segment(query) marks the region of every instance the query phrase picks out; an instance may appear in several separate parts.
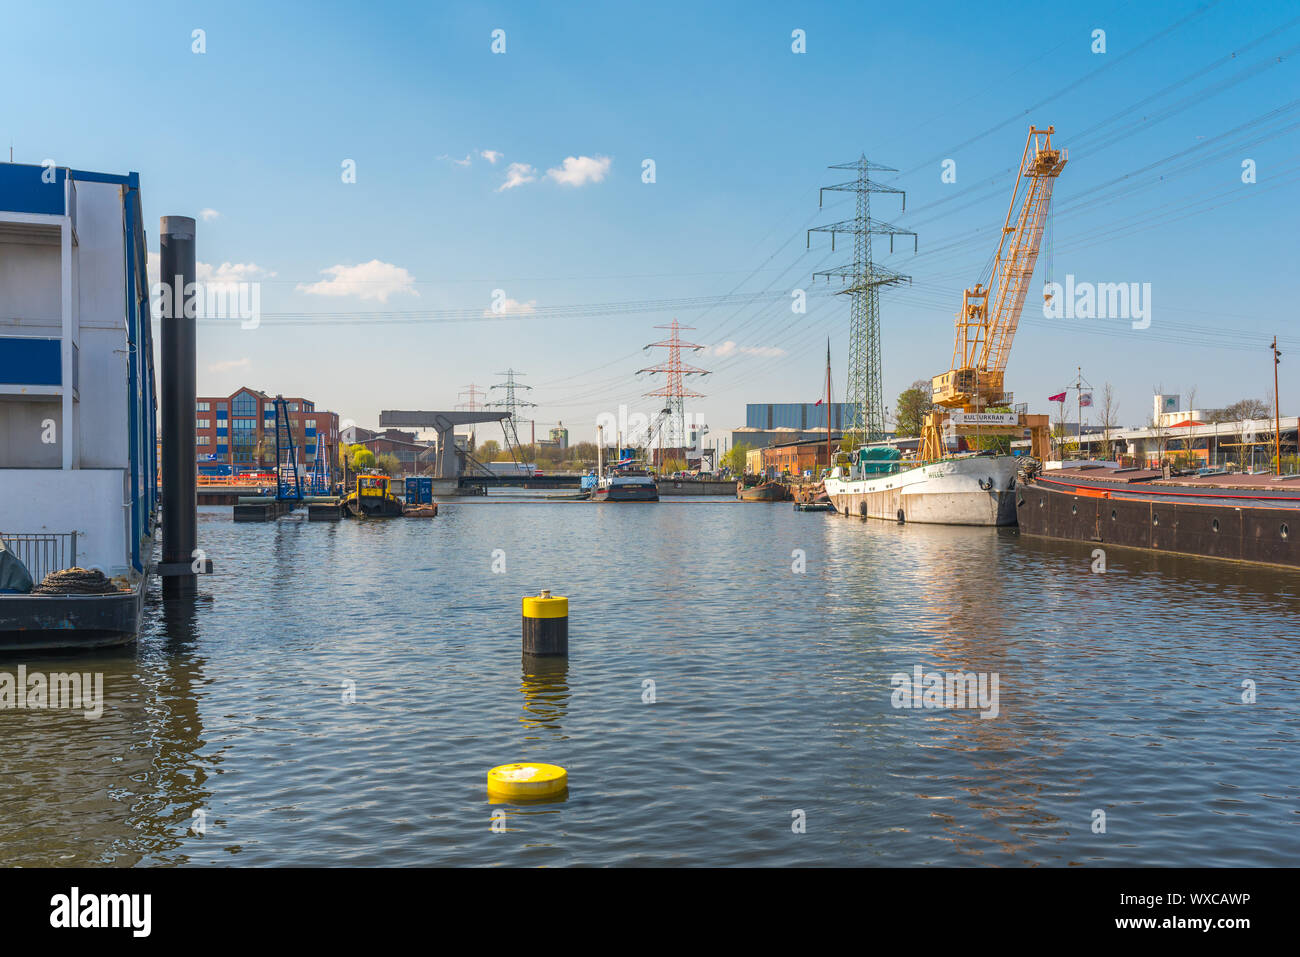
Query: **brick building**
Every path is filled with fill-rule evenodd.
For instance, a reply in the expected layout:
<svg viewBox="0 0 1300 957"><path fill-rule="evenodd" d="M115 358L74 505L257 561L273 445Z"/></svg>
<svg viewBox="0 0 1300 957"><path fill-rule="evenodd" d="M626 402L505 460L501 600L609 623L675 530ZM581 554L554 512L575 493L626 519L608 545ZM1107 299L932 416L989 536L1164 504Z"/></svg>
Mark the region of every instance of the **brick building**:
<svg viewBox="0 0 1300 957"><path fill-rule="evenodd" d="M746 471L750 474L761 474L774 479L786 474L797 476L809 471L815 477L827 466L827 438L822 437L749 450L746 455ZM832 434L832 454L839 450L841 436Z"/></svg>
<svg viewBox="0 0 1300 957"><path fill-rule="evenodd" d="M196 401L196 458L200 474L217 475L237 474L274 468L276 456L275 433L275 396L243 386L230 396L199 396ZM339 439L339 421L337 413L317 409L313 401L300 397L285 397L289 422L301 466L309 470L320 443L333 476L337 471L337 450Z"/></svg>

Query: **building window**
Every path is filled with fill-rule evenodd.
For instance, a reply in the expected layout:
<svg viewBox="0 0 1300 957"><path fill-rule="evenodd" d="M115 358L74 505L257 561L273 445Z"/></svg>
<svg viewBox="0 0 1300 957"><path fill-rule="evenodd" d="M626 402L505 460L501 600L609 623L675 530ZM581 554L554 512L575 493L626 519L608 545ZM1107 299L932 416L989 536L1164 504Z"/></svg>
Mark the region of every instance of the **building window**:
<svg viewBox="0 0 1300 957"><path fill-rule="evenodd" d="M235 416L256 416L258 410L259 402L254 396L247 392L241 392L234 399L232 405L232 411Z"/></svg>
<svg viewBox="0 0 1300 957"><path fill-rule="evenodd" d="M196 437L196 445L201 446L205 446L210 444L210 439L207 435L197 434Z"/></svg>
<svg viewBox="0 0 1300 957"><path fill-rule="evenodd" d="M196 419L196 429L207 429L211 427L210 422L211 424L211 419Z"/></svg>
<svg viewBox="0 0 1300 957"><path fill-rule="evenodd" d="M234 462L254 462L257 443L257 435L256 420L252 418L240 418L232 420L231 437L231 442Z"/></svg>
<svg viewBox="0 0 1300 957"><path fill-rule="evenodd" d="M305 422L305 428L309 430L314 430L316 427L316 419L306 419Z"/></svg>
<svg viewBox="0 0 1300 957"><path fill-rule="evenodd" d="M200 401L196 403L196 411L201 412L205 412L210 411L210 403L206 401Z"/></svg>

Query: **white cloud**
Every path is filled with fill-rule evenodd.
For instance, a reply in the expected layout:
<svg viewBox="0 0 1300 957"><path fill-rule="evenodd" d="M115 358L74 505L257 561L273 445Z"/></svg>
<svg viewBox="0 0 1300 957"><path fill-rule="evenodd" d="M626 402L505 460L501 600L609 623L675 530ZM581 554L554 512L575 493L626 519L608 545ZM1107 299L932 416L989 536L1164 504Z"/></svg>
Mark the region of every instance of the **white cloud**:
<svg viewBox="0 0 1300 957"><path fill-rule="evenodd" d="M221 213L215 209L209 208L203 208L199 214L203 221L210 222L220 217Z"/></svg>
<svg viewBox="0 0 1300 957"><path fill-rule="evenodd" d="M196 265L196 280L209 285L221 285L239 282L248 282L260 279L276 277L276 273L258 266L254 263L238 263L224 262L218 266L198 261ZM151 250L147 255L147 269L152 282L162 282L160 253Z"/></svg>
<svg viewBox="0 0 1300 957"><path fill-rule="evenodd" d="M753 347L741 346L731 340L709 347L704 352L720 358L735 355L740 355L760 357L779 357L787 354L786 350L776 347Z"/></svg>
<svg viewBox="0 0 1300 957"><path fill-rule="evenodd" d="M494 164L504 156L500 151L489 150L481 150L479 153L480 157L487 160L491 164L496 165Z"/></svg>
<svg viewBox="0 0 1300 957"><path fill-rule="evenodd" d="M497 190L498 192L507 190L536 180L536 170L528 163L510 163L506 170L506 179Z"/></svg>
<svg viewBox="0 0 1300 957"><path fill-rule="evenodd" d="M471 161L471 154L467 153L463 159L456 159L448 155L440 155L436 159L447 160L458 166L466 167L470 165Z"/></svg>
<svg viewBox="0 0 1300 957"><path fill-rule="evenodd" d="M499 309L486 308L483 313L485 317L509 315L526 315L535 313L536 300L530 300L526 302L521 302L506 297L501 303Z"/></svg>
<svg viewBox="0 0 1300 957"><path fill-rule="evenodd" d="M371 299L386 303L390 296L397 293L405 293L418 296L418 291L414 287L415 280L405 268L376 260L352 266L336 265L320 271L330 278L311 284L298 284L297 290L310 294L336 297L351 296L364 300Z"/></svg>
<svg viewBox="0 0 1300 957"><path fill-rule="evenodd" d="M611 158L600 156L594 158L585 156L576 157L570 156L563 161L562 167L551 168L546 172L547 177L560 184L575 186L580 186L590 182L602 182L611 167Z"/></svg>
<svg viewBox="0 0 1300 957"><path fill-rule="evenodd" d="M251 367L251 360L247 357L239 358L241 359L221 361L213 363L208 366L208 370L215 373L226 372L238 369L245 369Z"/></svg>
<svg viewBox="0 0 1300 957"><path fill-rule="evenodd" d="M254 263L236 263L224 262L219 266L201 262L196 262L196 276L198 281L210 284L221 284L253 281L258 279L274 277L277 273L260 268Z"/></svg>

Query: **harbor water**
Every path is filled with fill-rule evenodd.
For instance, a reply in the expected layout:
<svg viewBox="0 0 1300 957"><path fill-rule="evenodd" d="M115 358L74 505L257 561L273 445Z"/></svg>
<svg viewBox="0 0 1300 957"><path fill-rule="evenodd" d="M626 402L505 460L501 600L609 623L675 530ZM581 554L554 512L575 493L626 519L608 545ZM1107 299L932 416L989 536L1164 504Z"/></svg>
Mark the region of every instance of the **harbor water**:
<svg viewBox="0 0 1300 957"><path fill-rule="evenodd" d="M79 711L0 710L6 769L0 805L0 859L6 866L178 864L309 865L1287 865L1300 857L1299 577L1289 571L1109 549L1101 572L1090 547L1019 536L1014 529L906 526L720 499L670 499L646 506L496 499L445 503L437 519L309 523L297 514L269 524L233 524L228 507L201 509L198 540L216 566L193 606L152 599L137 647L97 655L23 660L29 669L103 672L104 713L90 721ZM895 677L917 670L997 676L996 716L972 707L900 708ZM570 598L569 660L525 667L520 655L520 597L544 589ZM548 761L568 768L568 799L529 807L488 803L486 771L512 761Z"/></svg>

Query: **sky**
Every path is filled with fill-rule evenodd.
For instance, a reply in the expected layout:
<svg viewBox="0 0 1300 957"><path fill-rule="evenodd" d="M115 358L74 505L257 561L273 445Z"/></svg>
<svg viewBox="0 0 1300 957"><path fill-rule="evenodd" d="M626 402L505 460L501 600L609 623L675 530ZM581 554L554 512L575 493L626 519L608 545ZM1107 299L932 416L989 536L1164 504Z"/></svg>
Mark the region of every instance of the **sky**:
<svg viewBox="0 0 1300 957"><path fill-rule="evenodd" d="M918 237L874 243L875 259L913 279L881 295L881 341L885 405L911 383L948 370L961 291L988 276L1029 125L1050 126L1070 157L1056 187L1048 234L1007 368L1008 387L1036 413L1079 375L1097 391L1112 384L1122 425L1145 425L1155 391L1195 395L1198 409L1271 396L1270 338L1280 337L1282 413L1298 411L1295 224L1300 192L1300 9L1283 2L910 3L520 4L490 3L66 3L56 18L40 4L0 3L0 147L12 146L15 161L139 175L151 251L160 215L195 216L201 280L257 283L259 322L212 318L199 324L199 394L227 394L242 386L309 398L359 425L376 426L380 409L450 409L518 369L539 433L562 420L574 441L593 438L598 415L654 411L663 377L637 373L665 360L660 326L678 318L693 349L683 359L711 373L686 380L705 397L687 402L717 440L745 422L745 403L816 401L823 393L828 338L836 401L846 385L849 303L812 272L851 261L851 244L806 229L852 217L851 195L817 191L850 177L826 167L860 157L897 169L878 180L907 194L872 196L872 214ZM1044 317L1043 282L1138 283L1147 317ZM798 289L807 292L806 313L791 309Z"/></svg>

